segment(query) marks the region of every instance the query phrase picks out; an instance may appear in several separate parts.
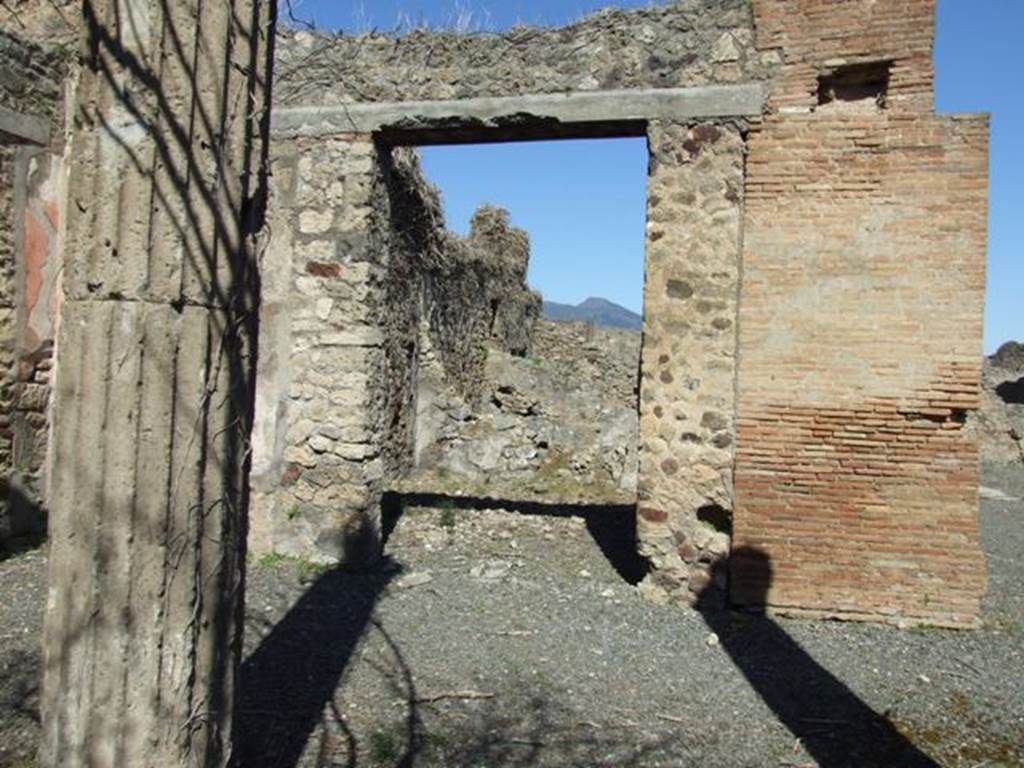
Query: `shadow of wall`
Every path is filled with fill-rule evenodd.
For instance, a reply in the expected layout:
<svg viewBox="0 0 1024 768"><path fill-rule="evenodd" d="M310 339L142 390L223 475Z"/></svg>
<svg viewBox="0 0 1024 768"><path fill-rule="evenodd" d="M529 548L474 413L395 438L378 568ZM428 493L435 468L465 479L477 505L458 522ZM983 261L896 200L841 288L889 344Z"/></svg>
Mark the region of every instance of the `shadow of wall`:
<svg viewBox="0 0 1024 768"><path fill-rule="evenodd" d="M701 594L695 606L707 625L718 637L725 652L753 689L779 720L803 746L821 768L852 768L864 766L900 766L904 768L937 768L937 764L902 735L885 715L877 713L843 682L802 648L774 618L764 615L741 615L723 608L721 590L714 584L723 583L732 575L740 574L731 597L749 607L763 611L773 576L771 558L756 548L740 547L714 566L716 578ZM865 664L874 662L866 657Z"/></svg>

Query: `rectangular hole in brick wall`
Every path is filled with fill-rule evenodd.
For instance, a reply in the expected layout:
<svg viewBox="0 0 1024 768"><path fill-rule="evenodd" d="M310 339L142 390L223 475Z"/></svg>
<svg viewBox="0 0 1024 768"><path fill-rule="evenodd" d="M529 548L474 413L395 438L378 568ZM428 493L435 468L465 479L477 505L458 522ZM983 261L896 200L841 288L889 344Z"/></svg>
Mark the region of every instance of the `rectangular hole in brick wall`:
<svg viewBox="0 0 1024 768"><path fill-rule="evenodd" d="M395 281L386 338L412 335L417 342L410 375L398 374L407 363L397 358L389 368L395 389L388 400L411 415L411 420L390 419L409 459L388 487L405 497L442 499L434 523L444 528L471 516L479 527L488 519L477 507L513 512L525 503L543 517L564 507L563 517L582 517L591 527L594 510L611 510L635 526L639 437L638 388L643 296L648 152L644 138L620 138L392 148L386 174L389 198L389 270ZM477 499L473 508L451 508L444 499ZM534 523L514 514L510 525L523 532ZM564 524L540 520L538 528ZM394 529L401 538L405 522Z"/></svg>
<svg viewBox="0 0 1024 768"><path fill-rule="evenodd" d="M884 109L886 105L892 61L879 61L841 66L819 76L818 81L818 107L861 107Z"/></svg>

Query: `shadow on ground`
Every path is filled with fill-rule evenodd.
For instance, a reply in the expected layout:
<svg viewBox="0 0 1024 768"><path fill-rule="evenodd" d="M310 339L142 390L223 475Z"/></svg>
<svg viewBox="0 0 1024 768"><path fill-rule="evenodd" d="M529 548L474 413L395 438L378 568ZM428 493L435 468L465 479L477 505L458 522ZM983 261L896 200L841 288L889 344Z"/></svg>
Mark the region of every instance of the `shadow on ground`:
<svg viewBox="0 0 1024 768"><path fill-rule="evenodd" d="M505 703L485 702L475 707L463 706L454 714L446 713L444 730L427 729L421 740L424 745L419 766L499 766L513 768L540 766L588 768L594 766L637 767L672 764L664 762L667 755L677 754L680 743L686 743L674 734L649 732L645 723L610 724L582 719L581 714L566 703L567 694L520 682L501 694ZM429 704L421 704L422 719L430 723Z"/></svg>
<svg viewBox="0 0 1024 768"><path fill-rule="evenodd" d="M242 668L238 751L245 768L296 768L300 765L337 766L385 765L406 768L413 766L646 765L659 758L700 755L700 734L681 727L635 723L636 730L610 728L571 710L561 693L509 679L506 690L479 697L458 692L425 697L417 689L416 674L399 642L390 634L374 611L385 589L402 568L387 560L370 573L328 572L320 575L281 621L270 628ZM726 654L754 691L821 768L876 766L933 767L938 765L902 735L885 715L878 713L813 658L772 618L722 610L722 594L710 586L696 606L708 627L716 633ZM359 663L371 665L382 685L379 712L353 712L344 700L343 678L360 644L371 640L377 650ZM560 513L587 515L588 528L613 562L631 562L622 549L625 540L635 541L620 521L631 516L622 508L570 508ZM772 579L771 562L763 552L741 548L732 554L738 568L744 569L745 601L757 606L749 591L751 583L766 590ZM526 514L551 514L547 505L501 503ZM393 528L403 504L389 499L388 524ZM437 506L437 497L405 499L418 506ZM459 499L460 509L475 509L483 500ZM348 718L354 716L364 721L358 737ZM365 725L368 714L378 730L367 732ZM743 723L736 723L736 739L742 739ZM721 562L715 567L728 574L729 563Z"/></svg>
<svg viewBox="0 0 1024 768"><path fill-rule="evenodd" d="M336 701L340 681L360 640L372 622L373 612L381 593L397 570L385 563L367 573L350 573L339 570L331 570L321 574L278 624L266 628L258 648L242 663L240 675L240 704L236 739L241 765L247 768L292 768L297 765L312 735L328 712L332 711L338 724L343 725ZM352 755L358 754L353 744Z"/></svg>
<svg viewBox="0 0 1024 768"><path fill-rule="evenodd" d="M706 623L717 635L729 658L776 717L802 744L820 768L853 768L863 766L899 766L903 768L939 768L937 764L901 734L887 717L874 711L841 681L816 661L772 618L762 615L740 615L723 610L721 595L714 586L717 579L713 578L709 587L700 595L696 607ZM773 578L770 557L758 549L741 547L731 552L732 569L728 560L715 564L715 576L743 573L744 604L763 607ZM864 658L864 664L872 663L872 659Z"/></svg>
<svg viewBox="0 0 1024 768"><path fill-rule="evenodd" d="M39 694L40 662L38 653L22 650L6 652L0 664L0 768L8 766L30 766L38 745L40 721L39 712Z"/></svg>
<svg viewBox="0 0 1024 768"><path fill-rule="evenodd" d="M623 580L629 584L636 585L645 577L649 569L648 561L637 552L636 505L568 504L502 500L432 494L404 494L388 493L383 501L385 543L407 507L419 507L467 511L501 509L520 515L563 518L574 517L583 519L589 534L604 556Z"/></svg>
<svg viewBox="0 0 1024 768"><path fill-rule="evenodd" d="M296 768L300 766L397 766L538 766L645 765L644 756L656 749L654 742L637 743L627 734L608 732L594 723L579 723L579 716L557 702L552 692L513 681L498 695L455 692L421 696L403 650L373 611L382 592L400 569L391 561L371 573L348 573L337 569L320 575L279 624L273 625L242 666L237 741L238 764L247 768ZM349 723L341 683L356 651L369 640L386 650L360 662L371 666L383 687L375 729L358 734ZM443 706L444 717L440 720L432 715Z"/></svg>

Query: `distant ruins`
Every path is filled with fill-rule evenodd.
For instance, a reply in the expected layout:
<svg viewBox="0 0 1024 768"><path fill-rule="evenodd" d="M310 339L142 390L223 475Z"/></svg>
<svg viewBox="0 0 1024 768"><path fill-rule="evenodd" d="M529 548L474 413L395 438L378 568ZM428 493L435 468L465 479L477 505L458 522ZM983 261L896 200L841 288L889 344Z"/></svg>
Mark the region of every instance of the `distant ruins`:
<svg viewBox="0 0 1024 768"><path fill-rule="evenodd" d="M426 405L447 386L471 399L487 364L485 347L526 355L539 300L523 283L528 242L497 210L480 211L466 240L445 232L436 195L423 183L412 147L425 144L646 135L650 152L643 340L639 376L639 444L620 447L637 458L637 545L652 567L641 589L655 599L687 604L709 588L713 565L738 545L767 554L775 580L764 586L741 559L732 559L728 597L741 606L767 593L767 608L794 614L970 627L977 622L986 576L977 538L978 443L964 421L979 406L986 239L988 124L985 115L935 115L933 105L934 0L888 3L869 0L679 0L654 9L603 12L566 28L469 35L416 31L401 37L284 32L277 36L266 225L259 235L259 349L251 459L249 549L365 565L379 557L382 494L408 480L431 427ZM61 314L66 298L115 303L164 279L158 263L140 266L113 252L83 271L67 232L90 196L119 194L116 188L77 189L78 71L74 57L47 46L55 23L27 21L0 31L0 351L4 367L0 455L12 499L26 508L49 502L50 482L67 468L46 462L49 403L65 372L51 360L54 341L69 355L82 330ZM88 392L68 383L68 408L102 408ZM89 127L131 140L132 117L121 113L111 125ZM99 218L92 224L108 233L134 224ZM96 377L116 361L100 356L90 371ZM194 306L172 290L169 307ZM727 536L708 520L729 522Z"/></svg>

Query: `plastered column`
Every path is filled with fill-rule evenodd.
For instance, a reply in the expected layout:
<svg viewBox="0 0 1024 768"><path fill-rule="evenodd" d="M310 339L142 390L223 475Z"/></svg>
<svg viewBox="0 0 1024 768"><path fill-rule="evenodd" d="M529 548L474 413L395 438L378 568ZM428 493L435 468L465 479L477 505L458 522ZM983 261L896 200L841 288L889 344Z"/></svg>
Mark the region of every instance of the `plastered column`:
<svg viewBox="0 0 1024 768"><path fill-rule="evenodd" d="M260 142L270 11L257 0L229 4L199 1L86 0L81 80L74 115L67 249L63 279L66 299L58 342L51 454L50 582L45 617L41 762L48 766L224 766L230 759L230 729L239 649L246 505L246 450L252 403L252 357L257 299L254 263L248 243L259 217Z"/></svg>

